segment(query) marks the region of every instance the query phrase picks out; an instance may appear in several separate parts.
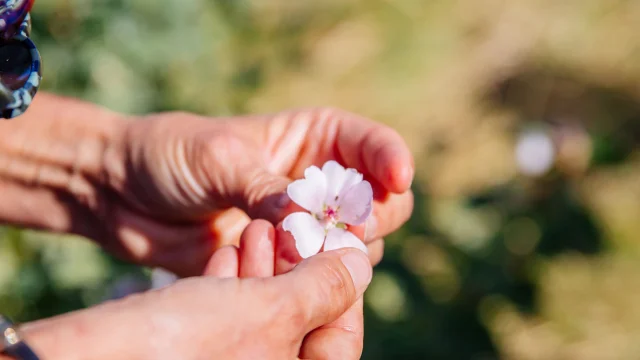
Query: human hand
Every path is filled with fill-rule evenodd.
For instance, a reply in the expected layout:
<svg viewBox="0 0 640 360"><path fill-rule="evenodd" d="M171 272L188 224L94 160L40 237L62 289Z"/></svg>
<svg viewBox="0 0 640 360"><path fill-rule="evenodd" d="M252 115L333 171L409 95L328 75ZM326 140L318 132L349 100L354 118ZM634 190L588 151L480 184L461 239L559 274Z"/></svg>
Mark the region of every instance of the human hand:
<svg viewBox="0 0 640 360"><path fill-rule="evenodd" d="M276 244L283 240L275 238L284 236L291 237L288 233L282 231L281 227L276 232L271 224L263 220L254 220L245 230L242 234L239 248L232 245L223 247L214 254L206 267L205 274L220 277L242 278L253 277L270 277L291 271L297 263L285 261L276 253L277 249ZM300 349L301 358L318 359L359 359L363 349L364 333L363 297L359 297L350 308L336 319L317 328L306 335L303 344ZM328 302L333 301L328 293Z"/></svg>
<svg viewBox="0 0 640 360"><path fill-rule="evenodd" d="M409 188L413 177L413 158L407 146L400 136L390 128L346 112L330 109L318 109L283 113L275 115L224 119L212 119L184 113L170 113L146 117L130 123L120 137L110 147L104 161L108 193L118 195L105 197L110 211L101 217L102 226L87 226L85 235L97 239L107 248L124 258L147 265L164 267L183 276L199 274L215 249L237 242L240 234L251 218L264 218L276 224L296 208L283 191L293 179L300 178L305 168L313 164L320 165L332 159L363 173L374 189L374 211L366 225L352 230L368 244L370 257L374 264L382 257L383 243L382 238L402 225L410 217L414 199ZM285 248L277 253L286 254L291 248L283 242Z"/></svg>
<svg viewBox="0 0 640 360"><path fill-rule="evenodd" d="M85 359L90 360L113 359L263 359L359 359L362 349L362 295L371 280L372 270L369 260L360 250L344 249L322 253L306 260L287 274L273 277L275 243L273 226L264 221L255 221L243 232L240 249L228 245L217 251L207 265L206 276L181 280L171 286L98 306L94 308L27 325L24 329L26 341L45 359Z"/></svg>

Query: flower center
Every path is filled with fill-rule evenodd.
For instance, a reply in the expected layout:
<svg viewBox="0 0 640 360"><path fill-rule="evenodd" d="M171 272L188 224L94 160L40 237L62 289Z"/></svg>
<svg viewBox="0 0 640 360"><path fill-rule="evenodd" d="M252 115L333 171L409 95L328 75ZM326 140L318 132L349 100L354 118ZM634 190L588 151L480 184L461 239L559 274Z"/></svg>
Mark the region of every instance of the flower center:
<svg viewBox="0 0 640 360"><path fill-rule="evenodd" d="M342 227L342 225L339 221L339 217L338 208L333 208L335 207L325 205L321 214L315 215L317 219L320 223L325 229L327 231L333 228L338 227Z"/></svg>
<svg viewBox="0 0 640 360"><path fill-rule="evenodd" d="M324 216L327 218L328 218L333 221L337 221L338 214L337 210L331 207L327 207L324 212Z"/></svg>

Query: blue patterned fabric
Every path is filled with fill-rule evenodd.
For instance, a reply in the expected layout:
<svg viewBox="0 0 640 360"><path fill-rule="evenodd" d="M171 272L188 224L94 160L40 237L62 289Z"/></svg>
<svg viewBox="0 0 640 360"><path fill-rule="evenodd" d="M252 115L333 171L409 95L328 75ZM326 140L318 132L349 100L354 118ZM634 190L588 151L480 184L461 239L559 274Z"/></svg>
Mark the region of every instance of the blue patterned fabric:
<svg viewBox="0 0 640 360"><path fill-rule="evenodd" d="M22 30L22 25L24 20L27 16L33 5L36 0L0 0L0 34L3 39L9 39Z"/></svg>
<svg viewBox="0 0 640 360"><path fill-rule="evenodd" d="M18 44L23 50L27 50L30 56L30 65L27 70L28 74L24 83L18 89L11 89L3 80L0 73L0 104L2 107L0 111L2 118L9 119L16 117L25 112L32 102L40 85L42 76L41 69L41 60L40 55L35 45L29 37L30 27L31 23L30 15L27 13L15 34L11 38L0 40L0 47ZM2 16L0 16L0 21L2 21Z"/></svg>

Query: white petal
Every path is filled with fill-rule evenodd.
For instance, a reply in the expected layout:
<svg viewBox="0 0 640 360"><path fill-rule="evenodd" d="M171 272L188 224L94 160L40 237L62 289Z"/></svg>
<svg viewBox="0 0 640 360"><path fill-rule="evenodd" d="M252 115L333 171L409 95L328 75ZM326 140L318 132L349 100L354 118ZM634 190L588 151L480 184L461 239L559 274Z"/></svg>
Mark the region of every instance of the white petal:
<svg viewBox="0 0 640 360"><path fill-rule="evenodd" d="M322 169L327 178L327 192L325 202L327 205L332 206L337 205L340 196L341 196L352 186L362 181L363 176L354 169L346 169L334 160L326 162Z"/></svg>
<svg viewBox="0 0 640 360"><path fill-rule="evenodd" d="M296 180L287 186L287 193L291 200L305 209L313 213L321 213L327 190L327 179L324 173L316 166L311 166L304 171L305 179Z"/></svg>
<svg viewBox="0 0 640 360"><path fill-rule="evenodd" d="M336 197L338 196L345 178L346 172L345 168L335 161L332 160L325 163L322 169L322 171L325 175L327 179L327 190L326 197L325 201L327 205L332 206L336 203Z"/></svg>
<svg viewBox="0 0 640 360"><path fill-rule="evenodd" d="M350 232L339 228L333 228L328 232L324 247L324 251L329 251L344 248L348 248L350 247L359 249L367 254L367 249L364 243L360 239Z"/></svg>
<svg viewBox="0 0 640 360"><path fill-rule="evenodd" d="M339 193L339 197L343 197L350 189L350 188L363 181L363 175L354 169L347 169L345 173L344 180Z"/></svg>
<svg viewBox="0 0 640 360"><path fill-rule="evenodd" d="M363 181L348 189L344 195L339 200L339 204L338 215L339 221L352 225L359 225L365 222L367 218L372 212L373 192L371 185L368 181Z"/></svg>
<svg viewBox="0 0 640 360"><path fill-rule="evenodd" d="M296 248L302 258L307 258L318 253L323 246L325 235L324 229L320 224L312 215L302 212L297 212L289 215L283 220L283 229L291 233L295 240Z"/></svg>

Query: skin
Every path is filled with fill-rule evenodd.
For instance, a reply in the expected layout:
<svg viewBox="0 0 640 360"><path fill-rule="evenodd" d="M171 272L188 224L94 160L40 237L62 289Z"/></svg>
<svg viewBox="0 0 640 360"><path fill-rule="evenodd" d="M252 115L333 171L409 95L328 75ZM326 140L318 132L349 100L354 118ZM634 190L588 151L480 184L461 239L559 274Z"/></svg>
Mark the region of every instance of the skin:
<svg viewBox="0 0 640 360"><path fill-rule="evenodd" d="M242 236L241 247L228 246L215 253L209 262L205 276L185 279L165 288L129 297L124 300L109 302L93 308L26 325L22 331L27 342L44 359L87 360L116 359L194 359L359 359L362 349L362 326L336 322L360 306L363 293L371 280L372 270L368 258L358 249L344 249L325 253L307 260L286 274L274 277L273 260L256 263L255 259L274 253L274 229L269 223L257 221L249 226Z"/></svg>
<svg viewBox="0 0 640 360"><path fill-rule="evenodd" d="M374 188L374 213L365 225L349 229L367 244L370 262L375 265L382 257L383 237L400 227L412 213L413 198L410 188L414 171L413 158L403 139L392 129L359 116L335 109L308 109L271 115L230 118L211 118L185 113L168 113L137 117L125 116L81 101L40 93L28 111L22 117L0 123L0 160L0 222L57 232L78 234L93 240L117 257L143 265L163 267L184 277L201 275L207 271L221 277L254 275L257 267L264 276L288 274L301 261L289 234L281 230L280 223L288 213L299 210L286 196L286 186L310 165L320 165L332 159L361 172ZM361 344L362 303L358 300L342 311L342 315L318 325L340 341ZM274 234L272 245L263 244L265 251L247 251L240 243L241 233L250 230L251 219L266 219L270 225L266 232ZM215 286L218 298L231 299L238 295L231 285ZM257 304L247 306L266 311L270 307L255 296L246 296ZM180 285L185 293L196 293L209 285ZM142 295L144 308L159 300L155 295ZM162 311L170 313L171 306L190 308L183 303L167 301ZM90 316L116 316L108 310L88 310ZM246 314L239 323L249 327L255 314ZM228 260L239 264L237 276ZM225 306L224 299L216 305L210 301L208 307ZM186 284L198 284L203 280L189 279ZM278 289L295 297L293 290ZM200 326L207 331L200 321L189 326ZM345 335L341 329L356 329ZM252 280L257 288L261 282Z"/></svg>

